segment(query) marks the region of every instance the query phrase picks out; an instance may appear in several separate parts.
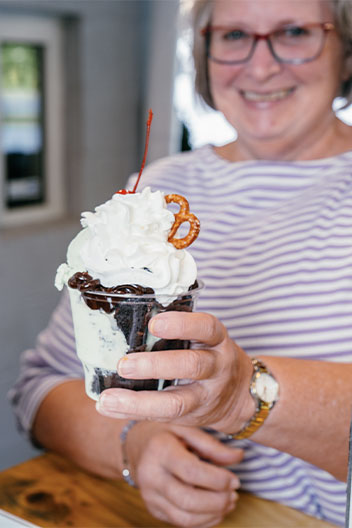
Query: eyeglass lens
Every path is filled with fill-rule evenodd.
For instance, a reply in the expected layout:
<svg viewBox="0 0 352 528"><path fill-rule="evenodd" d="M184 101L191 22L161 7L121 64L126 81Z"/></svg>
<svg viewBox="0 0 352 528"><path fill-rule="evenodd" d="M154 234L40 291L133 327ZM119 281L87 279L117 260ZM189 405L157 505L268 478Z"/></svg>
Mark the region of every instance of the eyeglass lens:
<svg viewBox="0 0 352 528"><path fill-rule="evenodd" d="M211 37L209 45L209 54L211 58L220 62L229 63L244 62L250 58L258 41L262 39L266 40L272 53L277 60L284 62L305 62L313 59L317 57L321 51L323 45L325 32L322 26L317 25L315 26L291 26L282 28L264 36L256 35L237 28L213 28L211 31Z"/></svg>

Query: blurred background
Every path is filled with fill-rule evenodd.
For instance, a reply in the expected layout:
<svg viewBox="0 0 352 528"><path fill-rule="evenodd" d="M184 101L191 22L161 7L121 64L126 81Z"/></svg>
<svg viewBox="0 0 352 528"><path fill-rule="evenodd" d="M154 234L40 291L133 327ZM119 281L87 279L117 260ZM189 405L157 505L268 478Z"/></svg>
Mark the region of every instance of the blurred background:
<svg viewBox="0 0 352 528"><path fill-rule="evenodd" d="M0 470L38 453L19 434L5 395L17 376L20 352L34 345L36 334L46 325L59 296L53 285L56 268L65 258L67 244L80 228L80 211L90 210L124 186L129 174L139 170L144 149L145 127L149 107L153 108L154 116L148 161L179 149L180 133L172 107L176 41L179 7L178 0L59 0L0 0L0 289L2 302L0 306L0 414L1 424L0 447Z"/></svg>
<svg viewBox="0 0 352 528"><path fill-rule="evenodd" d="M148 162L171 153L196 147L209 142L217 144L233 139L236 133L216 113L204 107L194 95L191 53L191 34L187 27L187 15L191 0L46 0L0 0L0 296L0 415L1 425L0 448L0 470L38 454L18 432L6 395L17 376L21 351L32 346L39 331L45 327L60 295L53 286L57 266L65 260L67 245L80 228L79 220L81 211L90 210L124 186L129 175L139 170L143 153L148 109L152 108L154 116L151 132ZM350 112L344 112L342 118L350 121Z"/></svg>

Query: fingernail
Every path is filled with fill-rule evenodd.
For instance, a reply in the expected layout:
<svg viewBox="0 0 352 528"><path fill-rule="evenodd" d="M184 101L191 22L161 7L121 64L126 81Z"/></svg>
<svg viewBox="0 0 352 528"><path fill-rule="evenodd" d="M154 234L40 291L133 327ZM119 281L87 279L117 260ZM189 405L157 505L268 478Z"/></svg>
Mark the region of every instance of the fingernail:
<svg viewBox="0 0 352 528"><path fill-rule="evenodd" d="M109 394L105 393L105 390L100 396L100 397L96 405L97 410L104 410L108 411L112 409L115 410L119 402L118 398Z"/></svg>
<svg viewBox="0 0 352 528"><path fill-rule="evenodd" d="M240 486L240 482L238 478L232 478L230 482L230 488L233 489L238 489Z"/></svg>
<svg viewBox="0 0 352 528"><path fill-rule="evenodd" d="M230 495L230 499L232 503L236 502L238 499L238 494L236 492L232 492Z"/></svg>
<svg viewBox="0 0 352 528"><path fill-rule="evenodd" d="M166 327L166 323L163 318L154 317L151 321L149 327L150 332L154 335L162 334Z"/></svg>
<svg viewBox="0 0 352 528"><path fill-rule="evenodd" d="M129 357L125 356L119 360L117 367L118 374L123 377L128 377L132 375L133 375L135 368L135 361L131 358L127 358Z"/></svg>
<svg viewBox="0 0 352 528"><path fill-rule="evenodd" d="M104 402L101 401L101 396L100 398L96 403L96 410L100 413L105 413L103 412L107 409L104 408Z"/></svg>

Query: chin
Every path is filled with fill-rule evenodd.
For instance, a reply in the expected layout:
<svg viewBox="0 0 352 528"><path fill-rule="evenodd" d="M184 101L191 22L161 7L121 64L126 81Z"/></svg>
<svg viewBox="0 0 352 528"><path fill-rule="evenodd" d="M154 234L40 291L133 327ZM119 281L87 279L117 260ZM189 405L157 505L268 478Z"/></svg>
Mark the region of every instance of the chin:
<svg viewBox="0 0 352 528"><path fill-rule="evenodd" d="M251 143L254 142L261 142L264 144L269 143L282 142L284 138L284 132L282 131L268 131L268 129L264 130L266 131L261 132L257 130L255 131L251 134L246 134L246 136Z"/></svg>

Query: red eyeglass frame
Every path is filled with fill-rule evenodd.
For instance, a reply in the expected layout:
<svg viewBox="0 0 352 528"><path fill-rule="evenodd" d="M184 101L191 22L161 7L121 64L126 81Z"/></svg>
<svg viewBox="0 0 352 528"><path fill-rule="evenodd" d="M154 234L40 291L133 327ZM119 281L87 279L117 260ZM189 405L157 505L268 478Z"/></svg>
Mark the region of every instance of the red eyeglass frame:
<svg viewBox="0 0 352 528"><path fill-rule="evenodd" d="M251 50L246 58L236 61L229 61L213 58L209 52L210 41L209 37L213 31L237 29L235 26L213 26L209 24L200 30L200 34L206 38L206 50L208 58L218 63L227 65L244 63L250 60L253 54L259 40L265 40L267 43L270 51L273 56L278 62L292 64L301 64L315 60L320 54L323 48L324 42L323 38L321 47L317 53L312 57L308 59L282 59L275 53L270 37L278 31L279 29L274 30L268 33L254 33L248 32L248 35L254 38ZM303 28L310 28L319 27L323 29L325 36L328 32L336 30L334 23L329 22L324 22L320 23L312 23L299 26Z"/></svg>

